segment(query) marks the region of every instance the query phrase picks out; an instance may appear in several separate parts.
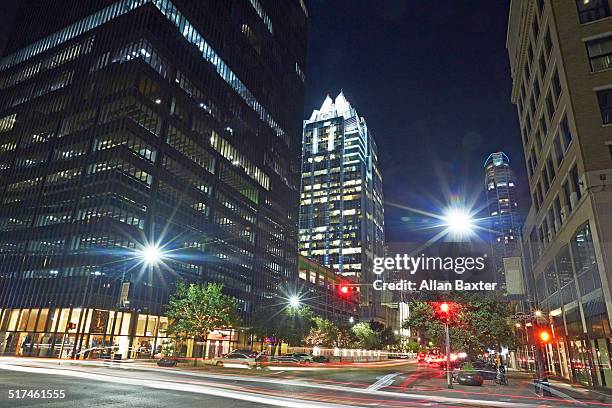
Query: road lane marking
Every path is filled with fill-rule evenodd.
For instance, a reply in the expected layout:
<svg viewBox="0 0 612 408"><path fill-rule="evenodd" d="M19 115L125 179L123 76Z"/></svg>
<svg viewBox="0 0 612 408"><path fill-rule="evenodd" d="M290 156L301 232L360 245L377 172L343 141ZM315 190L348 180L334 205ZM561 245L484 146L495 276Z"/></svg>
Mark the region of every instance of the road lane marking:
<svg viewBox="0 0 612 408"><path fill-rule="evenodd" d="M367 387L367 390L374 391L376 391L393 383L395 378L396 377L402 373L392 373L381 377L374 383Z"/></svg>

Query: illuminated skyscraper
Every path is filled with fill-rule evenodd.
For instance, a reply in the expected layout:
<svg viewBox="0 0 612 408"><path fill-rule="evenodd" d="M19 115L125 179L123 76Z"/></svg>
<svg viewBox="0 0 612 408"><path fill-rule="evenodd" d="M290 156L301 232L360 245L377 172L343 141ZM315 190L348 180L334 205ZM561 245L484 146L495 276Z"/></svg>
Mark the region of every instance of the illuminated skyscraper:
<svg viewBox="0 0 612 408"><path fill-rule="evenodd" d="M275 297L283 283L297 279L299 172L302 126L307 10L304 1L150 0L23 1L0 71L0 353L64 357L101 344L116 346L124 357L134 356L133 350L147 350L137 356L150 355L166 341L166 324L163 308L177 281L222 283L224 292L236 298L244 324L248 326L255 308ZM210 356L229 351L245 338L226 333L203 344L188 339L188 356ZM141 264L144 245L147 257L156 252L152 242L164 248L164 262ZM38 343L50 344L38 350Z"/></svg>
<svg viewBox="0 0 612 408"><path fill-rule="evenodd" d="M485 170L485 181L488 212L490 223L489 227L492 232L492 242L494 257L494 264L497 281L505 285L505 279L503 269L503 257L511 256L517 244L519 231L518 206L515 197L515 181L508 156L502 152L496 152L489 155L484 164Z"/></svg>
<svg viewBox="0 0 612 408"><path fill-rule="evenodd" d="M300 214L300 254L331 268L341 275L353 277L357 282L366 283L373 281L372 266L374 257L383 255L384 234L383 229L384 217L381 173L378 168L377 148L364 118L359 116L342 92L333 101L328 95L319 110L314 110L310 118L304 121L302 165L302 188ZM361 292L361 304L377 303L363 285Z"/></svg>

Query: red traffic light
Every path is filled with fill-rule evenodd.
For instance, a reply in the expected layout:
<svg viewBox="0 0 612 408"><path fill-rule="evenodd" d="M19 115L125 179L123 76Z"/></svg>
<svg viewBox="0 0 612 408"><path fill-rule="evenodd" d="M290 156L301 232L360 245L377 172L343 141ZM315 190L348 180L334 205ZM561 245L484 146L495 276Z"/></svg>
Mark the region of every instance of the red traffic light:
<svg viewBox="0 0 612 408"><path fill-rule="evenodd" d="M539 333L539 338L542 343L548 343L551 341L552 337L550 333L548 331L544 330Z"/></svg>
<svg viewBox="0 0 612 408"><path fill-rule="evenodd" d="M357 285L350 282L343 281L343 282L337 284L336 287L337 292L339 296L344 298L348 298L352 295L357 292Z"/></svg>
<svg viewBox="0 0 612 408"><path fill-rule="evenodd" d="M444 313L448 313L450 310L450 305L449 307L448 303L444 302L445 303L440 304L440 311Z"/></svg>

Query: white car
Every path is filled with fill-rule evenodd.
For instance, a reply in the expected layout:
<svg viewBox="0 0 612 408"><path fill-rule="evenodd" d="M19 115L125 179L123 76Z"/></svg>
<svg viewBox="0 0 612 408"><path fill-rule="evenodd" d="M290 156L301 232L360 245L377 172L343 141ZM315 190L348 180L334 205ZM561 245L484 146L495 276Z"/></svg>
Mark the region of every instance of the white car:
<svg viewBox="0 0 612 408"><path fill-rule="evenodd" d="M247 368L251 369L256 367L258 363L258 357L260 357L261 353L247 352L238 351L234 351L223 357L218 357L211 360L211 364L217 367Z"/></svg>
<svg viewBox="0 0 612 408"><path fill-rule="evenodd" d="M299 361L304 362L313 362L313 357L311 354L305 353L294 353L290 355Z"/></svg>

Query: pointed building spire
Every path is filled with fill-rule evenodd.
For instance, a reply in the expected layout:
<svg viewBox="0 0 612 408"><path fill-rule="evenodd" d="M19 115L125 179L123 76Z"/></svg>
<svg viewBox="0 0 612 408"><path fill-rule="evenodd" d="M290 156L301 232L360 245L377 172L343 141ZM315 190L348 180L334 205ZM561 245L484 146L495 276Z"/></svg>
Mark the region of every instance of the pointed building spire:
<svg viewBox="0 0 612 408"><path fill-rule="evenodd" d="M329 94L330 93L328 93L320 109L320 112L327 112L333 109L334 107L334 103Z"/></svg>
<svg viewBox="0 0 612 408"><path fill-rule="evenodd" d="M350 103L347 100L343 93L342 89L335 99L335 104L337 111L341 114L351 109Z"/></svg>

